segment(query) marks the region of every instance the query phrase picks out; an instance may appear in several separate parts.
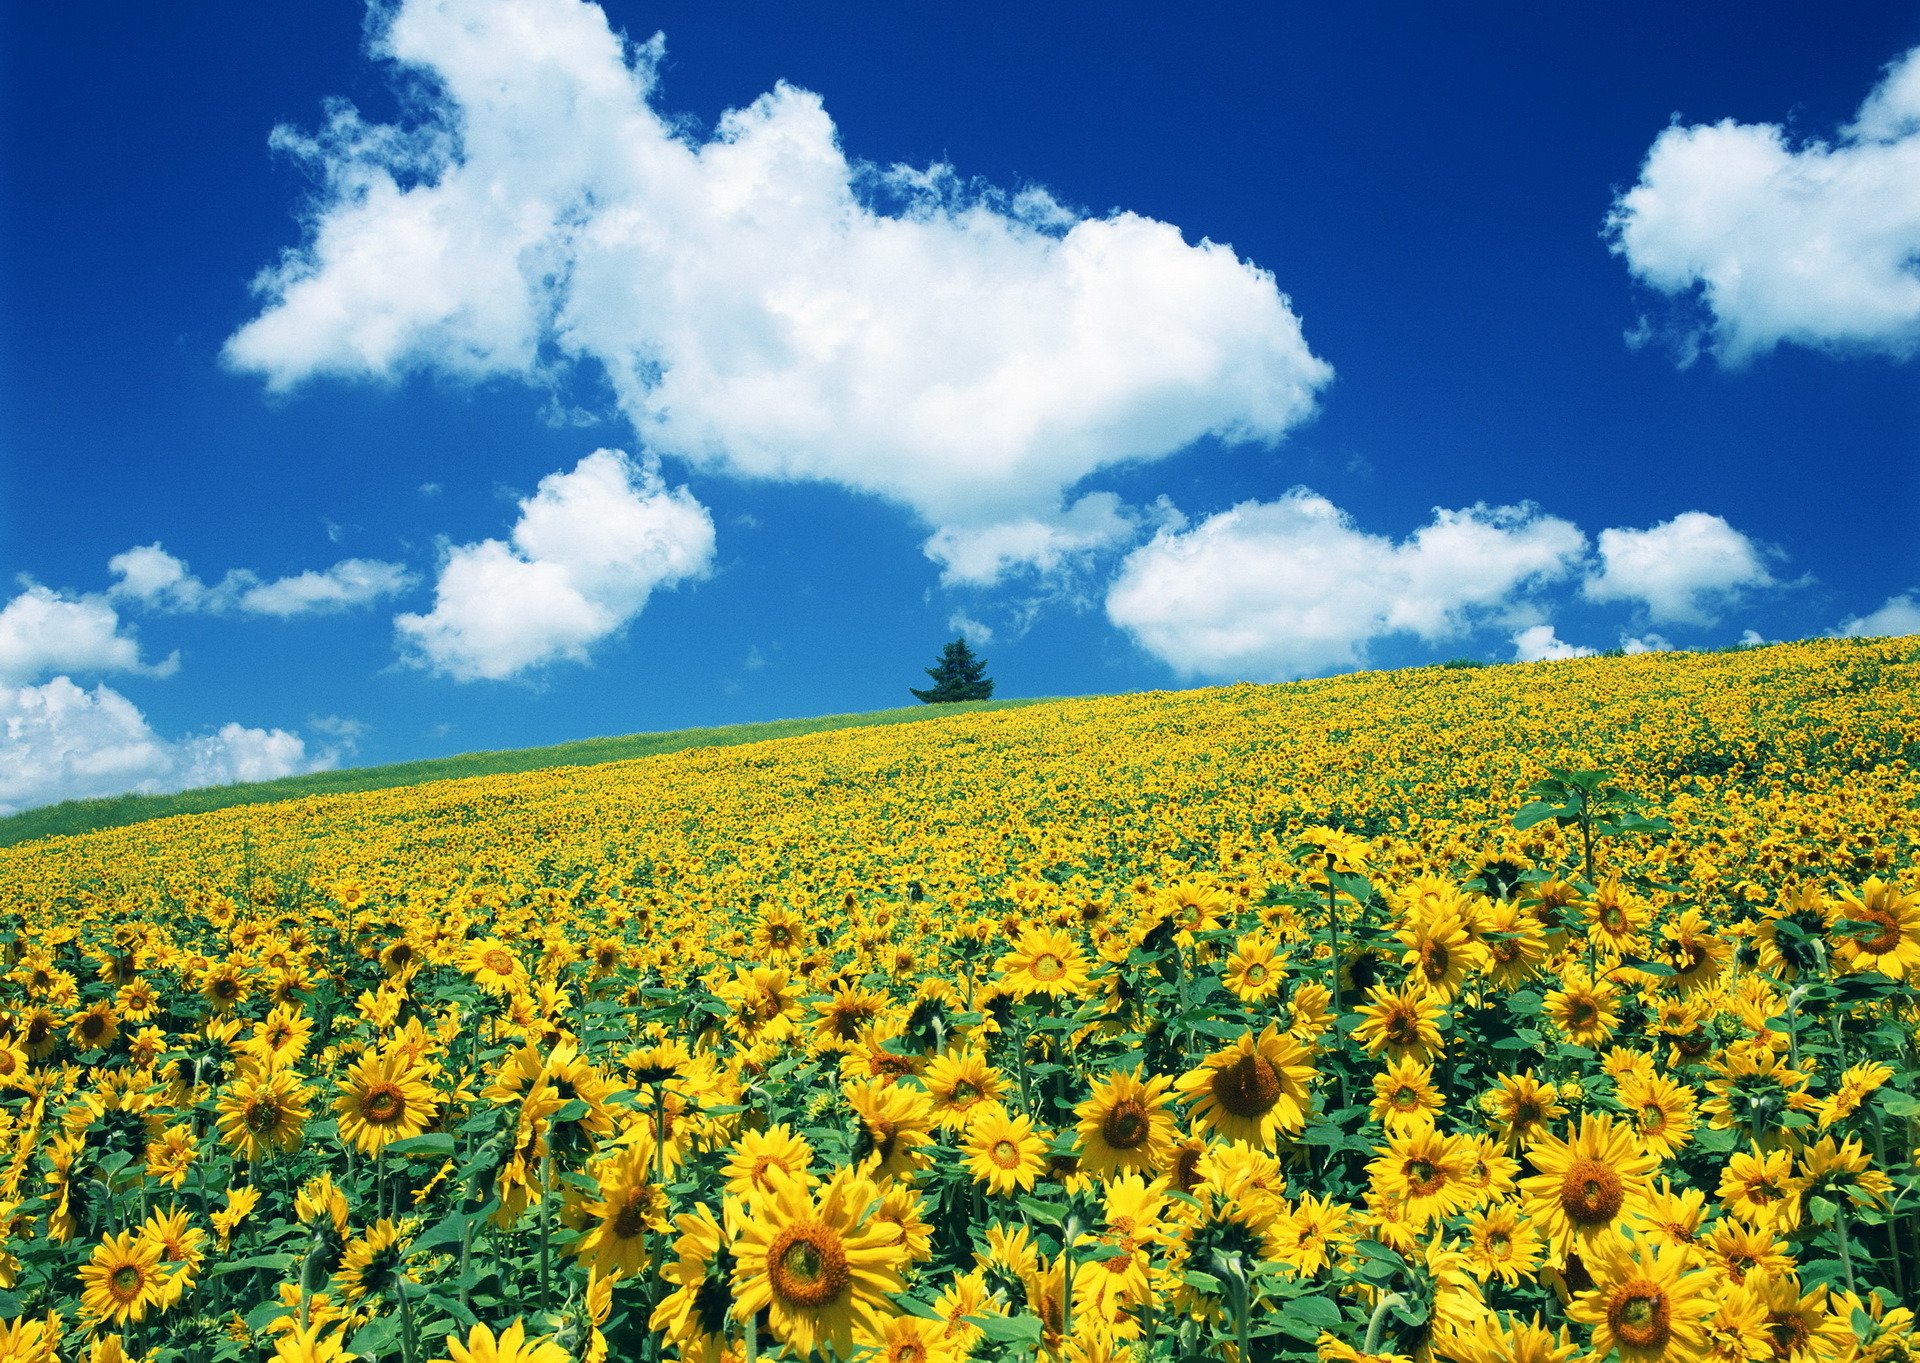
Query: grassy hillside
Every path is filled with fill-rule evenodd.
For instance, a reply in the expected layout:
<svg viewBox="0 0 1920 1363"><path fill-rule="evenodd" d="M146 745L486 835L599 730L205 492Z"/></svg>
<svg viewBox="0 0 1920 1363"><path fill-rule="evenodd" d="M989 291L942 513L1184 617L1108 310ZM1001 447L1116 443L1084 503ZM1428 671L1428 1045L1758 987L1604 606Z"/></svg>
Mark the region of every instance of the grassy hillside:
<svg viewBox="0 0 1920 1363"><path fill-rule="evenodd" d="M474 753L388 765L326 771L268 781L201 788L166 794L136 794L63 802L0 818L0 847L47 837L78 834L172 816L316 796L383 790L445 780L623 761L705 747L734 746L841 729L912 723L1037 703L1036 699L1001 699L725 726L596 738L545 747Z"/></svg>

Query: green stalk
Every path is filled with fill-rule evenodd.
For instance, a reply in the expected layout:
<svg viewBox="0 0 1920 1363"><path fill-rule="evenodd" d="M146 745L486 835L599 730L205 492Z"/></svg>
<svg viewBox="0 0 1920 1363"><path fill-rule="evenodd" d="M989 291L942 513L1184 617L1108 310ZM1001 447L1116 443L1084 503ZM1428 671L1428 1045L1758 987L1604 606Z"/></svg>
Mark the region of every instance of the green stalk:
<svg viewBox="0 0 1920 1363"><path fill-rule="evenodd" d="M552 1176L553 1155L551 1134L547 1150L543 1153L541 1179L542 1183L541 1214L539 1224L539 1253L540 1269L539 1308L543 1314L549 1309L551 1280Z"/></svg>
<svg viewBox="0 0 1920 1363"><path fill-rule="evenodd" d="M1404 1297L1398 1293L1387 1293L1380 1299L1371 1315L1363 1349L1365 1353L1372 1354L1377 1352L1389 1312L1405 1303Z"/></svg>

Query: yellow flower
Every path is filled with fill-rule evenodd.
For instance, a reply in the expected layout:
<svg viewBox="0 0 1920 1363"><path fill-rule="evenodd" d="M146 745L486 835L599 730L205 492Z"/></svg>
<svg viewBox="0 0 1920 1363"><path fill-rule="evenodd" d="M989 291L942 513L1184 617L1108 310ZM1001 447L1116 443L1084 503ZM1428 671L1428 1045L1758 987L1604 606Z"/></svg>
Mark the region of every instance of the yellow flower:
<svg viewBox="0 0 1920 1363"><path fill-rule="evenodd" d="M126 1231L109 1236L93 1249L89 1262L80 1269L82 1309L91 1317L119 1324L141 1321L150 1307L165 1308L168 1272L161 1264L161 1246L136 1232Z"/></svg>
<svg viewBox="0 0 1920 1363"><path fill-rule="evenodd" d="M1026 1114L1010 1115L1000 1103L978 1107L962 1145L967 1158L967 1166L975 1182L984 1183L991 1194L1001 1196L1031 1189L1046 1165L1047 1142L1034 1132L1031 1118Z"/></svg>
<svg viewBox="0 0 1920 1363"><path fill-rule="evenodd" d="M828 1347L846 1357L857 1330L871 1334L883 1329L886 1294L903 1290L899 1270L903 1255L890 1227L874 1225L866 1214L881 1195L873 1183L845 1167L814 1198L795 1181L779 1180L773 1193L747 1213L734 1248L735 1313L741 1316L766 1311L773 1336L804 1359Z"/></svg>
<svg viewBox="0 0 1920 1363"><path fill-rule="evenodd" d="M639 1275L651 1265L650 1235L668 1230L668 1207L666 1193L655 1181L655 1147L642 1128L641 1138L590 1165L589 1175L596 1180L598 1196L590 1199L578 1191L570 1195L569 1223L586 1228L572 1250L578 1260L601 1274Z"/></svg>
<svg viewBox="0 0 1920 1363"><path fill-rule="evenodd" d="M1176 1091L1192 1103L1190 1114L1195 1124L1228 1140L1240 1140L1269 1149L1281 1133L1296 1133L1303 1128L1310 1099L1308 1088L1315 1072L1305 1047L1270 1024L1257 1035L1249 1032L1225 1050L1212 1054L1177 1079Z"/></svg>
<svg viewBox="0 0 1920 1363"><path fill-rule="evenodd" d="M1073 995L1084 991L1089 978L1089 964L1083 950L1065 932L1054 929L1034 929L1021 934L1013 949L1001 957L997 964L1004 983L1021 995L1044 994L1050 996Z"/></svg>
<svg viewBox="0 0 1920 1363"><path fill-rule="evenodd" d="M251 1185L242 1185L228 1189L226 1207L209 1215L219 1249L223 1252L227 1249L233 1232L238 1226L257 1206L260 1196L258 1189Z"/></svg>
<svg viewBox="0 0 1920 1363"><path fill-rule="evenodd" d="M1089 1097L1076 1106L1079 1172L1100 1178L1128 1172L1151 1173L1161 1166L1175 1139L1175 1121L1170 1109L1172 1080L1160 1075L1143 1076L1143 1066L1135 1066L1131 1071L1113 1073L1096 1082Z"/></svg>
<svg viewBox="0 0 1920 1363"><path fill-rule="evenodd" d="M1372 1078L1374 1096L1370 1105L1371 1114L1391 1133L1414 1125L1431 1124L1435 1115L1444 1106L1444 1096L1434 1084L1432 1067L1407 1057L1392 1061L1387 1069Z"/></svg>
<svg viewBox="0 0 1920 1363"><path fill-rule="evenodd" d="M1371 1002L1356 1009L1364 1020L1354 1030L1353 1037L1371 1053L1387 1052L1392 1057L1430 1061L1441 1052L1443 1045L1439 1031L1440 1004L1411 980L1396 990L1378 984L1367 991Z"/></svg>
<svg viewBox="0 0 1920 1363"><path fill-rule="evenodd" d="M1617 1347L1623 1363L1698 1363L1705 1358L1705 1325L1715 1310L1709 1273L1686 1270L1684 1256L1652 1244L1629 1245L1621 1241L1601 1249L1588 1265L1596 1286L1579 1294L1567 1308L1570 1319L1593 1327L1592 1346L1594 1357L1603 1357Z"/></svg>
<svg viewBox="0 0 1920 1363"><path fill-rule="evenodd" d="M937 1056L927 1064L921 1078L933 1104L936 1124L946 1130L963 1130L969 1121L971 1112L977 1104L1001 1100L1007 1091L1007 1081L998 1069L992 1066L977 1048L971 1046Z"/></svg>
<svg viewBox="0 0 1920 1363"><path fill-rule="evenodd" d="M1874 970L1899 980L1920 974L1920 907L1912 896L1876 876L1868 879L1855 894L1844 892L1830 903L1835 935L1835 957L1843 969L1854 972Z"/></svg>
<svg viewBox="0 0 1920 1363"><path fill-rule="evenodd" d="M663 1265L660 1276L675 1288L654 1307L649 1323L689 1363L721 1363L732 1326L733 1288L727 1274L726 1233L709 1206L701 1203L692 1214L679 1215L675 1220L674 1260Z"/></svg>
<svg viewBox="0 0 1920 1363"><path fill-rule="evenodd" d="M1576 1133L1567 1141L1545 1134L1527 1148L1527 1157L1538 1173L1519 1182L1528 1216L1543 1237L1561 1253L1577 1247L1583 1254L1602 1246L1613 1237L1623 1216L1639 1210L1660 1160L1643 1150L1630 1128L1609 1118L1590 1114L1582 1118Z"/></svg>
<svg viewBox="0 0 1920 1363"><path fill-rule="evenodd" d="M291 1070L245 1063L218 1103L217 1126L223 1139L243 1158L254 1162L270 1152L286 1153L299 1147L310 1111L307 1103L310 1093Z"/></svg>
<svg viewBox="0 0 1920 1363"><path fill-rule="evenodd" d="M568 1352L546 1336L528 1337L522 1320L517 1319L496 1336L490 1327L480 1324L472 1326L464 1343L450 1336L446 1342L447 1354L435 1359L432 1363L571 1363Z"/></svg>
<svg viewBox="0 0 1920 1363"><path fill-rule="evenodd" d="M427 1081L425 1068L404 1053L368 1054L348 1068L347 1074L338 1084L341 1096L332 1104L341 1137L362 1153L372 1157L392 1142L421 1135L432 1120L439 1103Z"/></svg>

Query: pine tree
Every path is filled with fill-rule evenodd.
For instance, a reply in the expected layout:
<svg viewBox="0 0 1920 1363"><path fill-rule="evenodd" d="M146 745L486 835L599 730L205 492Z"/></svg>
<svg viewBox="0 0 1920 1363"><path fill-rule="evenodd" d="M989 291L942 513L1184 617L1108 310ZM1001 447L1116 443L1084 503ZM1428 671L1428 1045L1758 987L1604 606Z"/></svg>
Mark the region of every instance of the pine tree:
<svg viewBox="0 0 1920 1363"><path fill-rule="evenodd" d="M942 653L934 666L925 670L935 684L928 690L909 688L914 696L924 703L943 703L991 698L995 683L984 675L987 660L975 657L962 636L944 646Z"/></svg>

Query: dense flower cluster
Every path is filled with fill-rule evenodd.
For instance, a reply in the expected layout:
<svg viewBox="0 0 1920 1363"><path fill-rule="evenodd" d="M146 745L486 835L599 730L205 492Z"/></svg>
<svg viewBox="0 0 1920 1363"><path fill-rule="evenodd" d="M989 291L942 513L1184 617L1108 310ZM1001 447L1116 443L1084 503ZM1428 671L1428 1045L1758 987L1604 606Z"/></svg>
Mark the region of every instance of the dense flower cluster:
<svg viewBox="0 0 1920 1363"><path fill-rule="evenodd" d="M0 852L0 1359L505 1361L858 1359L897 1363L1440 1359L1455 1363L1894 1363L1911 1358L1920 1224L1916 983L1920 985L1920 674L1911 642L1830 641L1721 655L1629 657L1499 669L1434 668L1297 684L1080 701L610 765L224 811Z"/></svg>

